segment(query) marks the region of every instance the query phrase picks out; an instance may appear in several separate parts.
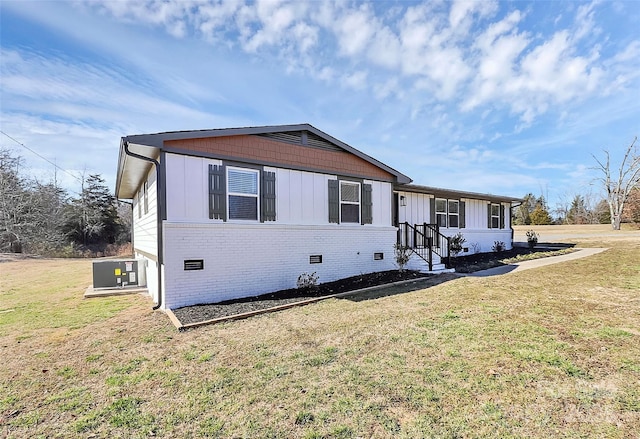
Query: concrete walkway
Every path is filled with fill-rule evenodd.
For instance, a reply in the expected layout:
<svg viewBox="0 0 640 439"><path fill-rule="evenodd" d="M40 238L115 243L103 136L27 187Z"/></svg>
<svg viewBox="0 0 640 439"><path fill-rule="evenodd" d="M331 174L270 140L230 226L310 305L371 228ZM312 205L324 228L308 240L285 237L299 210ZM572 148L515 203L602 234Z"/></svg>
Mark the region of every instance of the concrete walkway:
<svg viewBox="0 0 640 439"><path fill-rule="evenodd" d="M582 258L594 255L609 249L607 248L576 248L574 252L564 255L542 258L506 265L492 268L471 273L460 273L461 276L480 277L485 277L498 275L530 269Z"/></svg>

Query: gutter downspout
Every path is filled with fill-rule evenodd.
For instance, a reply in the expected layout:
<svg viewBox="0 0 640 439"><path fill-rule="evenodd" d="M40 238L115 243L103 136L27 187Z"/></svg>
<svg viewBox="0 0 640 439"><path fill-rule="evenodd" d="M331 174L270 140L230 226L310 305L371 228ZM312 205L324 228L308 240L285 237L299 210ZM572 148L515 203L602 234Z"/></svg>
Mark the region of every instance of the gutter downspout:
<svg viewBox="0 0 640 439"><path fill-rule="evenodd" d="M152 163L154 165L156 172L156 191L158 195L157 198L157 238L158 260L157 274L158 292L158 303L151 309L156 310L162 306L162 274L161 270L163 262L162 241L162 217L161 213L162 211L161 206L162 200L160 187L161 183L160 164L157 160L134 153L129 150L128 143L127 141L123 141L124 149L126 155L135 158Z"/></svg>
<svg viewBox="0 0 640 439"><path fill-rule="evenodd" d="M513 228L513 209L515 209L519 207L524 203L522 202L519 203L515 205L511 204L510 211L510 222L511 236L512 248L513 246L514 238L515 234L515 230Z"/></svg>

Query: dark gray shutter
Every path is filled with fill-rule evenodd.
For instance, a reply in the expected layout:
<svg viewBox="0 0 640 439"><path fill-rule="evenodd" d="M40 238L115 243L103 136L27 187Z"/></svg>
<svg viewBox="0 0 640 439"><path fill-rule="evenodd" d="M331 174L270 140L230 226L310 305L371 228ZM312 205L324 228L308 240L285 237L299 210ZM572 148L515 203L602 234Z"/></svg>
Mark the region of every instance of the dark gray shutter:
<svg viewBox="0 0 640 439"><path fill-rule="evenodd" d="M329 218L329 223L339 223L340 213L339 188L339 180L328 180L328 196Z"/></svg>
<svg viewBox="0 0 640 439"><path fill-rule="evenodd" d="M270 221L276 221L276 176L275 172L262 171L261 176L262 174L261 191L261 222Z"/></svg>
<svg viewBox="0 0 640 439"><path fill-rule="evenodd" d="M227 220L226 215L226 196L225 169L224 165L209 165L209 217L212 219L221 219L225 222Z"/></svg>
<svg viewBox="0 0 640 439"><path fill-rule="evenodd" d="M361 199L362 207L361 224L372 224L373 220L372 215L372 185L368 184L361 184L362 194Z"/></svg>
<svg viewBox="0 0 640 439"><path fill-rule="evenodd" d="M466 226L465 207L465 201L460 201L459 204L459 228L465 228Z"/></svg>
<svg viewBox="0 0 640 439"><path fill-rule="evenodd" d="M429 202L430 204L430 224L436 224L436 215L435 198L430 198Z"/></svg>
<svg viewBox="0 0 640 439"><path fill-rule="evenodd" d="M504 205L500 204L500 228L503 229L505 228L505 210Z"/></svg>
<svg viewBox="0 0 640 439"><path fill-rule="evenodd" d="M488 228L491 229L492 227L492 205L490 202L487 206L488 212Z"/></svg>

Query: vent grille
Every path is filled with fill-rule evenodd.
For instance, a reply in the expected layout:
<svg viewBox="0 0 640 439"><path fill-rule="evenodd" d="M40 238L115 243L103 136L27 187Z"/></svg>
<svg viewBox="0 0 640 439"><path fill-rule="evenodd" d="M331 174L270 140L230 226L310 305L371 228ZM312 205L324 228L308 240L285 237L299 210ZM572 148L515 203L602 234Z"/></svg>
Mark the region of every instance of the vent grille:
<svg viewBox="0 0 640 439"><path fill-rule="evenodd" d="M384 258L384 253L382 252L377 252L375 253L374 254L374 260L383 260Z"/></svg>
<svg viewBox="0 0 640 439"><path fill-rule="evenodd" d="M268 133L258 134L258 136L278 141L299 145L303 145L303 132L299 131L294 132L286 132ZM334 151L342 151L341 148L319 136L309 132L306 132L307 141L305 146L310 146L316 148L324 149Z"/></svg>
<svg viewBox="0 0 640 439"><path fill-rule="evenodd" d="M310 265L311 264L318 264L322 263L322 255L311 255L309 258Z"/></svg>
<svg viewBox="0 0 640 439"><path fill-rule="evenodd" d="M204 262L201 258L197 260L184 260L184 270L186 271L199 270L203 270L204 268Z"/></svg>

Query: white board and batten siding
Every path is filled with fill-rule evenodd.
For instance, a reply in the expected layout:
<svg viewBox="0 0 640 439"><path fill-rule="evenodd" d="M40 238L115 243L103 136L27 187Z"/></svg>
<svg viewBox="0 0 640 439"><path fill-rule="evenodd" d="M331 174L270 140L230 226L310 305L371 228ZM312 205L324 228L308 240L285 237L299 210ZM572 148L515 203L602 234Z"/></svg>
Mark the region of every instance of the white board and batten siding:
<svg viewBox="0 0 640 439"><path fill-rule="evenodd" d="M276 223L298 225L328 225L328 180L338 178L334 175L271 167L265 167L263 170L276 173ZM209 220L209 165L221 165L222 161L183 155L166 154L167 189L167 220L175 222L221 222L221 220ZM364 227L377 226L391 226L392 183L364 180L364 183L372 184L373 212L373 223ZM274 223L264 223L265 227Z"/></svg>
<svg viewBox="0 0 640 439"><path fill-rule="evenodd" d="M145 212L144 192L145 182L143 181L138 191L133 200L134 256L142 262L139 265L145 272L147 287L155 302L158 300L157 275L157 257L158 253L157 248L157 194L156 173L154 168L152 167L146 178L146 204L147 208Z"/></svg>
<svg viewBox="0 0 640 439"><path fill-rule="evenodd" d="M460 198L459 201L465 201L465 228L440 228L441 233L446 236L452 236L461 231L466 240L464 247L469 250L461 254L471 254L475 252L491 252L495 241L503 241L509 250L512 245L510 218L510 203L494 203L504 205L504 229L490 229L488 222L488 209L490 204L490 200L484 200ZM435 195L419 193L398 191L398 196L405 196L406 206L399 206L398 219L400 223L407 222L412 225L416 224L431 223L431 200Z"/></svg>

